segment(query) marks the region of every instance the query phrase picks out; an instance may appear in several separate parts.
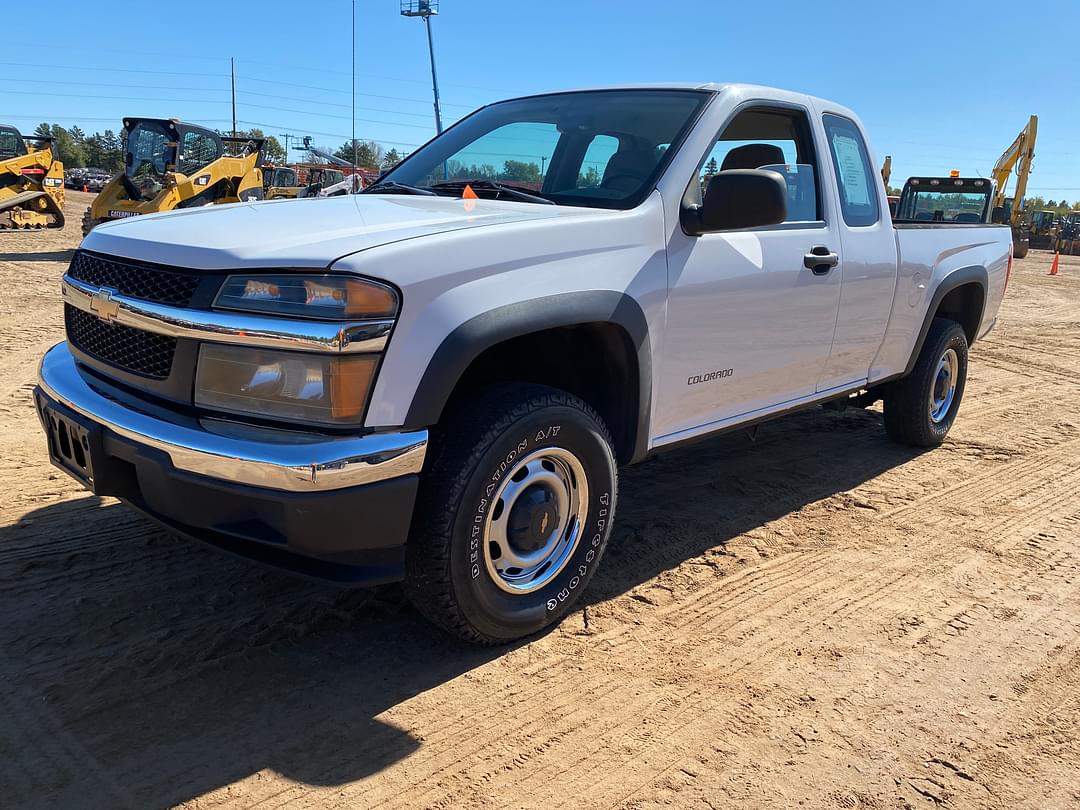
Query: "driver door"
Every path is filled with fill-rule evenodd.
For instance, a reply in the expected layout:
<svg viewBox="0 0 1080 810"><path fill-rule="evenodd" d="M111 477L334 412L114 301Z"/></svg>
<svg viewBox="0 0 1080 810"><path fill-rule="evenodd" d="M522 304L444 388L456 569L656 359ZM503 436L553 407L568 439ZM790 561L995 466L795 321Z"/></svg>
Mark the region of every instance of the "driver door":
<svg viewBox="0 0 1080 810"><path fill-rule="evenodd" d="M806 109L749 106L741 109L717 137L710 152L703 156L689 195L704 187L716 172L731 169L768 168L782 172L788 184L788 220L778 225L692 236L677 227L669 243L669 297L661 374L662 384L654 419L656 444L664 444L780 409L787 403L812 395L830 354L840 295L840 241L834 225L826 220L821 179L822 164ZM835 253L837 261L832 266L814 265L805 258L812 253Z"/></svg>

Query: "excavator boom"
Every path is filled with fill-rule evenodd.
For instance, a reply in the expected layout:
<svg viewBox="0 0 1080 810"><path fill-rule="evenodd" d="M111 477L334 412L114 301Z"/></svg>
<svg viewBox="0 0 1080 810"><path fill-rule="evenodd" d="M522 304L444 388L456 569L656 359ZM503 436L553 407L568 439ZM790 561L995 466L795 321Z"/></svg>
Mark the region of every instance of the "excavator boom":
<svg viewBox="0 0 1080 810"><path fill-rule="evenodd" d="M993 202L994 208L1003 208L1006 204L1006 188L1010 175L1015 171L1017 179L1007 220L1013 229L1014 257L1021 258L1027 253L1029 242L1029 228L1022 219L1024 197L1032 168L1038 120L1036 115L1031 115L1028 123L998 159L991 173L996 184L996 194Z"/></svg>

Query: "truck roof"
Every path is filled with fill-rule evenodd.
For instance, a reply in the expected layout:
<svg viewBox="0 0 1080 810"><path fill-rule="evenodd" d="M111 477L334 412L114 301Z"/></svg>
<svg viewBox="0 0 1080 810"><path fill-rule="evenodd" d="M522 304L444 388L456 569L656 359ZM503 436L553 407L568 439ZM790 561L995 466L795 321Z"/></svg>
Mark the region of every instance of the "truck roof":
<svg viewBox="0 0 1080 810"><path fill-rule="evenodd" d="M610 90L643 90L704 91L714 93L733 93L744 97L748 100L756 98L794 102L810 102L821 111L834 112L858 120L856 115L848 108L833 101L795 91L763 85L743 83L697 82L641 82L568 88L527 94L507 99L512 100L576 92L590 92Z"/></svg>

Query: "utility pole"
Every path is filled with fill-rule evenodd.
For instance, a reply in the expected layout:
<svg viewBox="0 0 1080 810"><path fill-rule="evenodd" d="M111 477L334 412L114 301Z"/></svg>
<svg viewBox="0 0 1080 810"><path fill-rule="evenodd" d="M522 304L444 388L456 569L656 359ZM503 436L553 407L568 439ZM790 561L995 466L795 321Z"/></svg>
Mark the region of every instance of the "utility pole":
<svg viewBox="0 0 1080 810"><path fill-rule="evenodd" d="M232 136L234 139L237 135L236 100L236 88L235 65L234 57L230 57L231 77L232 114Z"/></svg>
<svg viewBox="0 0 1080 810"><path fill-rule="evenodd" d="M285 142L285 153L286 151L285 161L286 165L288 162L289 142L291 138L291 133L279 133L280 137L284 138Z"/></svg>
<svg viewBox="0 0 1080 810"><path fill-rule="evenodd" d="M441 134L443 130L441 116L441 107L437 76L431 24L430 17L438 14L438 0L401 0L401 15L409 17L421 17L426 24L433 88L435 121L437 134Z"/></svg>
<svg viewBox="0 0 1080 810"><path fill-rule="evenodd" d="M355 19L356 5L356 0L352 0L352 104L352 143L354 174L354 179L350 182L355 192L355 168L358 162L358 146L356 138L356 23Z"/></svg>

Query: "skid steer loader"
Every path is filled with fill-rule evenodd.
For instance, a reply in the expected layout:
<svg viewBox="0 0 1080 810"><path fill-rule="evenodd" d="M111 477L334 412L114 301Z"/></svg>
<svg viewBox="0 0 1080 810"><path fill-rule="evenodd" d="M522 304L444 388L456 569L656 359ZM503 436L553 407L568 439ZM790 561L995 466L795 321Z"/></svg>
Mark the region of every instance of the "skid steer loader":
<svg viewBox="0 0 1080 810"><path fill-rule="evenodd" d="M296 171L289 167L268 167L263 170L265 199L270 200L274 199L295 198L303 187L299 184Z"/></svg>
<svg viewBox="0 0 1080 810"><path fill-rule="evenodd" d="M264 199L262 167L264 139L224 137L209 129L172 119L125 118L125 170L103 188L83 217L83 234L105 221L184 208Z"/></svg>
<svg viewBox="0 0 1080 810"><path fill-rule="evenodd" d="M56 157L55 144L52 138L35 136L22 136L14 126L0 124L0 229L13 228L31 229L62 228L64 224L64 166Z"/></svg>

